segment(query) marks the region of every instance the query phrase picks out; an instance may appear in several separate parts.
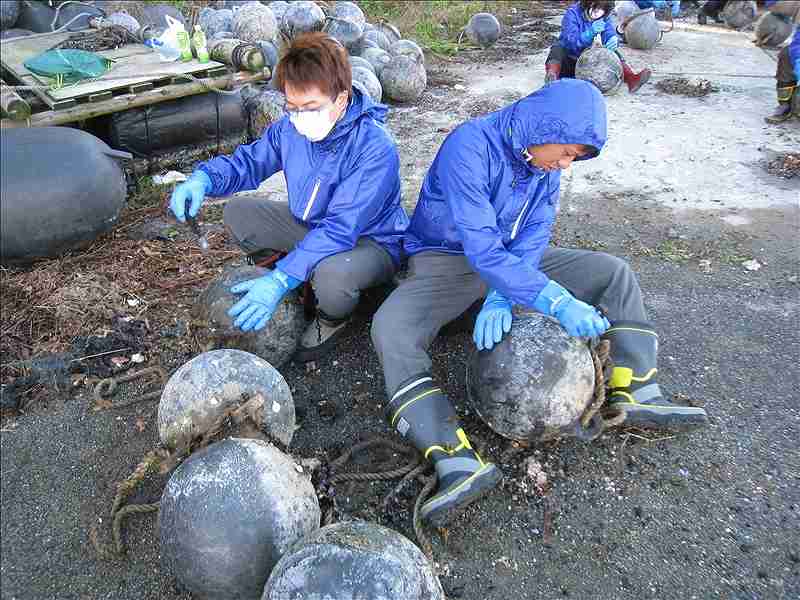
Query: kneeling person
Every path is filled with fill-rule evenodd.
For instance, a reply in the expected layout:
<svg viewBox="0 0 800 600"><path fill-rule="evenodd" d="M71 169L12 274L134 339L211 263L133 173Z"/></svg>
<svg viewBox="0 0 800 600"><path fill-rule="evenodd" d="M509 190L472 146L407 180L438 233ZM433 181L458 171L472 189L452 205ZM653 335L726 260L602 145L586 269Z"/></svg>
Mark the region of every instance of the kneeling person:
<svg viewBox="0 0 800 600"><path fill-rule="evenodd" d="M244 331L263 329L285 294L305 281L312 281L318 304L317 317L304 334L296 358L300 361L314 360L331 350L358 302L360 291L390 280L398 266L402 234L409 220L400 203L399 154L383 124L388 108L372 102L367 95L352 86L349 58L339 43L322 33L313 33L297 37L276 68L277 87L286 94L286 116L269 126L255 143L240 146L231 156L221 156L200 164L189 180L175 189L170 206L179 220L184 221L186 200L191 199L188 215L196 216L205 195L228 196L242 190L256 189L266 179L282 169L287 182L288 202L275 202L261 197L235 197L225 207L223 219L244 251L253 254L267 249L288 252L266 276L233 286L232 292L246 294L230 311L235 325Z"/></svg>
<svg viewBox="0 0 800 600"><path fill-rule="evenodd" d="M614 6L612 0L581 0L571 6L564 14L559 41L552 46L545 63L545 82L549 83L564 77L574 78L577 61L581 54L592 46L595 36L600 35L605 48L616 53L620 60L623 70L623 79L630 93L634 93L649 80L652 71L645 69L637 74L627 63L618 48L620 42L611 13Z"/></svg>
<svg viewBox="0 0 800 600"><path fill-rule="evenodd" d="M700 424L707 420L703 409L677 406L664 399L656 382L657 334L647 320L637 280L625 261L604 253L548 247L559 199L560 172L574 161L595 158L606 143L606 111L604 98L591 83L568 79L551 84L504 109L461 125L447 137L426 177L403 245L410 256L409 276L386 300L372 321L372 339L383 366L391 426L414 443L434 464L440 482L437 494L422 507L422 517L434 525L442 525L499 482L501 474L495 465L485 462L471 446L445 393L432 379L428 348L443 325L463 314L477 299L486 298L473 333L478 349L491 349L512 326L512 305L519 304L556 318L571 336L610 338L614 365L610 401L624 406L630 423L650 426ZM608 320L593 307L604 304Z"/></svg>

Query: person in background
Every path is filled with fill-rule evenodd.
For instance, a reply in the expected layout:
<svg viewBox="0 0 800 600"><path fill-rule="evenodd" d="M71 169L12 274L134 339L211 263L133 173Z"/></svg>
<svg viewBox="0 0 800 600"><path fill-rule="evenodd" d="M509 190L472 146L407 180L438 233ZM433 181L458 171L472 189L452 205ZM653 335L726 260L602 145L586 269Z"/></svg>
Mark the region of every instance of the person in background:
<svg viewBox="0 0 800 600"><path fill-rule="evenodd" d="M422 519L439 528L454 518L469 504L491 490L502 479L499 469L475 452L446 393L434 380L428 348L442 327L480 300L484 303L475 323L473 338L478 350L491 349L513 326L512 306L519 305L555 318L571 336L610 339L612 364L609 398L611 406L625 411L627 424L645 427L684 427L704 425L708 419L703 408L675 405L663 395L657 382L658 335L648 320L636 276L625 261L605 253L548 246L559 206L560 172L574 162L598 157L607 139L606 102L599 90L589 82L571 79L552 83L507 107L461 125L447 136L426 176L403 244L409 259L409 275L388 298L373 319L371 336L384 371L387 398L386 415L392 428L413 443L434 465L438 478L438 491L421 508ZM594 307L605 305L605 316Z"/></svg>
<svg viewBox="0 0 800 600"><path fill-rule="evenodd" d="M622 64L624 80L630 92L634 93L650 79L651 71L647 68L636 74L630 67L618 49L620 42L611 13L613 9L613 2L609 0L581 0L571 6L564 14L559 41L552 46L545 65L545 83L550 83L564 77L574 78L577 61L582 52L591 47L596 36L600 35L604 46L618 55Z"/></svg>
<svg viewBox="0 0 800 600"><path fill-rule="evenodd" d="M672 18L680 16L681 4L681 0L633 0L638 7L643 10L645 9L654 8L659 11L669 8Z"/></svg>
<svg viewBox="0 0 800 600"><path fill-rule="evenodd" d="M771 124L776 124L789 120L793 115L792 107L794 95L799 94L800 70L800 27L796 27L791 43L780 51L776 72L776 82L778 106L773 114L766 117L766 121ZM796 115L800 119L800 114Z"/></svg>
<svg viewBox="0 0 800 600"><path fill-rule="evenodd" d="M724 19L722 18L721 13L727 3L728 0L707 0L703 5L698 13L698 23L702 25L707 25L709 17L713 18L716 23L723 23Z"/></svg>
<svg viewBox="0 0 800 600"><path fill-rule="evenodd" d="M351 69L347 53L338 42L321 32L297 36L275 70L276 87L286 95L286 115L269 126L255 143L239 146L231 156L220 156L200 164L188 180L174 189L170 207L179 221L197 215L205 196L230 196L239 191L256 189L270 176L283 170L288 192L288 202L273 201L260 196L236 196L225 205L223 220L244 252L257 255L266 249L288 253L265 276L238 284L231 291L244 296L229 310L235 326L246 332L264 328L284 296L304 282L311 281L318 303L317 315L301 339L295 359L304 363L332 351L359 299L360 291L390 280L399 266L402 234L410 221L401 204L398 150L383 124L388 110L351 85Z"/></svg>

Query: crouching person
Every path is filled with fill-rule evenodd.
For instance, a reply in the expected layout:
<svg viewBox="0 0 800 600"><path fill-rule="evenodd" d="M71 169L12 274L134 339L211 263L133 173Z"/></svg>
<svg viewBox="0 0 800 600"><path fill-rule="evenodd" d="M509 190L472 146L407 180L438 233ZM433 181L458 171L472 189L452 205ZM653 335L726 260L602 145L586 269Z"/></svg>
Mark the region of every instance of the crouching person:
<svg viewBox="0 0 800 600"><path fill-rule="evenodd" d="M545 82L549 83L563 77L574 78L576 63L581 54L592 46L594 38L599 34L604 46L617 54L622 64L624 81L627 85L630 93L634 93L650 79L651 71L647 68L636 74L618 49L620 41L611 14L615 4L610 0L581 0L571 6L564 14L559 41L552 46L545 64L546 71Z"/></svg>
<svg viewBox="0 0 800 600"><path fill-rule="evenodd" d="M240 191L255 189L272 174L283 170L288 188L288 202L273 201L260 197L235 197L225 206L224 221L245 253L259 253L266 249L287 253L266 276L233 286L232 292L245 294L230 312L235 325L245 332L263 328L286 293L306 281L311 281L318 301L317 321L310 324L301 341L295 360L312 361L333 349L359 299L360 290L389 281L398 267L401 237L409 221L400 203L399 159L396 147L383 125L387 109L352 86L349 58L340 44L323 33L313 33L297 37L275 70L277 86L286 96L286 116L269 126L255 143L240 146L231 156L221 156L200 164L189 180L175 189L170 205L179 221L185 220L186 202L190 198L189 215L196 216L205 196L228 196Z"/></svg>
<svg viewBox="0 0 800 600"><path fill-rule="evenodd" d="M800 84L800 27L796 27L791 43L780 51L776 73L778 105L774 113L764 119L771 124L777 124L788 120L793 116L792 105L794 96L799 93L798 88ZM800 119L800 114L796 115Z"/></svg>
<svg viewBox="0 0 800 600"><path fill-rule="evenodd" d="M631 424L657 426L697 425L707 420L702 408L676 406L663 397L656 381L657 334L647 320L637 279L624 261L604 253L547 247L559 202L560 172L574 161L595 158L606 143L606 110L604 96L590 83L577 80L557 81L504 109L461 125L447 137L427 174L403 245L410 255L409 275L384 303L373 320L371 336L383 367L388 401L387 414L391 427L414 444L434 464L440 486L434 496L422 506L421 515L427 522L440 527L459 514L465 506L493 488L502 477L498 468L477 455L443 389L432 377L428 349L442 326L460 316L477 300L485 298L473 335L478 350L491 349L512 326L512 305L519 304L556 318L570 335L609 338L614 366L610 401L624 407ZM607 319L594 308L603 304Z"/></svg>

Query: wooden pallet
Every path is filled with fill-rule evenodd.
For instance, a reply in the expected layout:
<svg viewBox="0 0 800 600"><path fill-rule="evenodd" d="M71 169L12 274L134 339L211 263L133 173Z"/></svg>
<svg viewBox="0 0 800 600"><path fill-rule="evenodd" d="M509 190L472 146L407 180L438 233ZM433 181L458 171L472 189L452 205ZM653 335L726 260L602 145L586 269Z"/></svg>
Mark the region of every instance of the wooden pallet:
<svg viewBox="0 0 800 600"><path fill-rule="evenodd" d="M96 52L101 56L115 61L110 71L101 78L75 85L67 85L59 89L41 89L32 91L53 110L69 109L83 103L103 102L123 94L137 94L167 85L187 82L190 80L178 76L189 74L196 77L208 78L221 76L229 71L224 64L213 61L202 64L195 60L187 62L162 62L156 52L141 44L127 44L119 49ZM51 82L46 78L38 76L25 69L24 62L52 48L70 37L70 31L45 36L14 38L0 42L0 65L22 85L48 86Z"/></svg>

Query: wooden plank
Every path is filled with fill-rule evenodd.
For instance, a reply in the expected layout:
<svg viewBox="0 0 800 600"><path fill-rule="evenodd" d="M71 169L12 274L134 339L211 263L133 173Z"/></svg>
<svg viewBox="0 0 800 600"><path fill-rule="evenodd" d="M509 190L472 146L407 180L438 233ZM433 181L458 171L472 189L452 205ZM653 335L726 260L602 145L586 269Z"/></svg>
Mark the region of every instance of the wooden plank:
<svg viewBox="0 0 800 600"><path fill-rule="evenodd" d="M261 81L270 76L267 72L252 73L248 72L239 72L214 79L201 79L202 83L198 82L185 83L153 89L134 96L130 95L118 96L104 102L78 105L71 109L58 111L53 110L31 115L29 122L20 122L7 119L0 120L0 129L30 126L54 126L84 120L133 108L137 108L196 94L204 93L209 90L204 86L210 86L221 89L229 85L234 86Z"/></svg>
<svg viewBox="0 0 800 600"><path fill-rule="evenodd" d="M77 98L85 98L104 92L122 89L130 90L132 86L157 80L172 81L175 75L207 72L211 69L226 69L224 65L214 61L202 64L195 60L188 62L162 62L158 54L142 44L128 44L117 49L96 53L115 62L111 70L103 77L89 82L65 86L58 90L46 89L32 90L51 108L63 108L73 106ZM69 32L32 38L14 38L2 42L2 55L0 55L0 64L15 77L26 85L50 86L51 81L33 74L23 66L25 61L47 50L69 38ZM177 79L184 82L188 79Z"/></svg>
<svg viewBox="0 0 800 600"><path fill-rule="evenodd" d="M131 94L139 94L145 91L151 90L154 87L152 82L146 82L144 83L136 84L129 86L128 91Z"/></svg>
<svg viewBox="0 0 800 600"><path fill-rule="evenodd" d="M88 96L88 102L93 103L104 101L111 99L113 95L111 91L102 91L104 92L99 92Z"/></svg>
<svg viewBox="0 0 800 600"><path fill-rule="evenodd" d="M219 63L209 63L201 64L196 59L186 63L178 62L162 62L157 53L148 50L148 54L138 54L127 57L120 58L106 75L90 82L67 86L57 90L51 90L47 93L56 100L79 97L102 91L127 88L134 84L161 79L169 79L179 74L189 74L205 71L211 67L224 66ZM180 81L189 81L185 79Z"/></svg>

